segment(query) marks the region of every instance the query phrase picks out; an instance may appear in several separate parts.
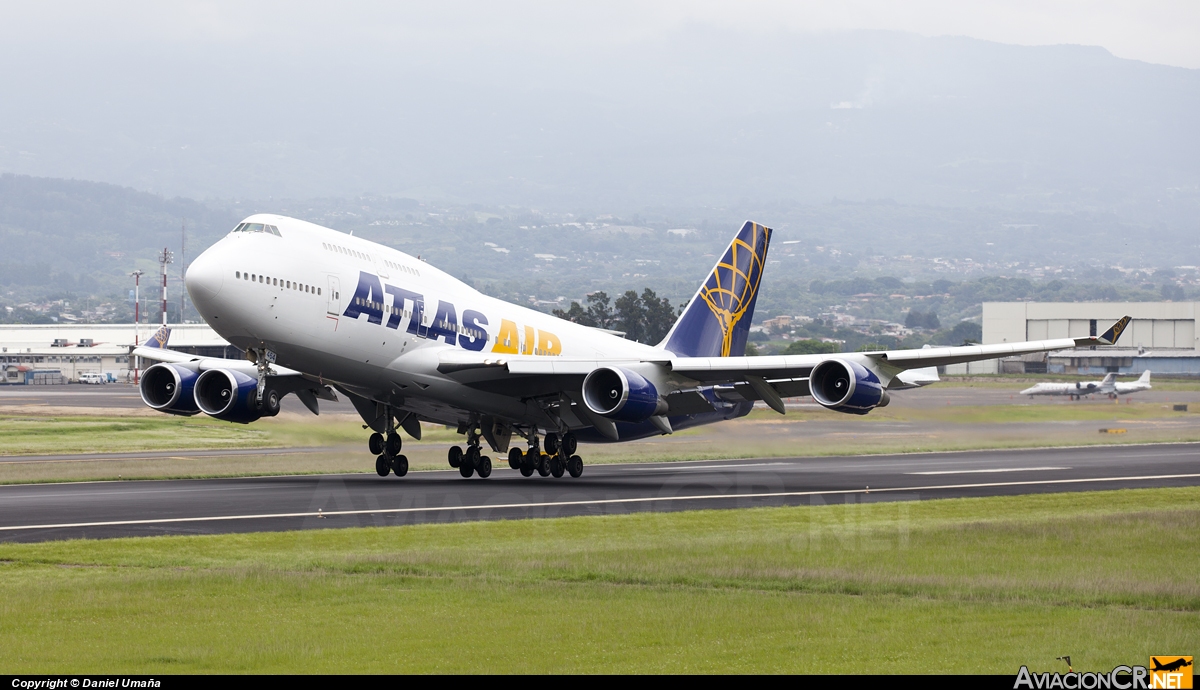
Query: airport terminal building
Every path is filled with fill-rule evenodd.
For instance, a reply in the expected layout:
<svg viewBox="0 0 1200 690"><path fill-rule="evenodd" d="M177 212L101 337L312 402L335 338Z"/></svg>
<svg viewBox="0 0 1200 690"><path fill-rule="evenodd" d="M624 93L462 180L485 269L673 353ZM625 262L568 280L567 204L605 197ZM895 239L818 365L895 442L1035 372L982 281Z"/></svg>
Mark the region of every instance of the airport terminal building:
<svg viewBox="0 0 1200 690"><path fill-rule="evenodd" d="M988 344L1085 336L1101 333L1126 313L1134 318L1116 346L1076 349L975 363L948 368L947 373L1056 373L1100 375L1110 372L1137 376L1146 370L1163 374L1200 376L1200 332L1195 324L1200 302L1153 302L1131 303L1109 302L1068 303L1013 302L984 302L983 307L983 343Z"/></svg>
<svg viewBox="0 0 1200 690"><path fill-rule="evenodd" d="M0 325L0 382L11 384L56 383L79 380L82 374L98 373L110 380L125 381L132 378L132 365L129 353L135 342L144 343L159 327L148 324L136 329L132 324L49 324L45 325ZM172 325L170 348L194 354L221 357L241 357L241 353L205 324Z"/></svg>

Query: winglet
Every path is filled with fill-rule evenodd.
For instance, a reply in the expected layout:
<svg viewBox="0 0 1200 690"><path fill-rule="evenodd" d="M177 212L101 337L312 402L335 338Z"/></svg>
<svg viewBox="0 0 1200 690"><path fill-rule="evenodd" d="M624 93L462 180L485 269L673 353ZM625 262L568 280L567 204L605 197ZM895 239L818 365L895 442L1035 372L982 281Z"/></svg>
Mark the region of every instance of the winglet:
<svg viewBox="0 0 1200 690"><path fill-rule="evenodd" d="M170 337L171 331L169 327L164 325L152 336L145 342L144 347L155 349L166 349Z"/></svg>
<svg viewBox="0 0 1200 690"><path fill-rule="evenodd" d="M1127 314L1114 324L1102 335L1097 338L1102 344L1115 344L1118 340L1130 322L1132 317Z"/></svg>

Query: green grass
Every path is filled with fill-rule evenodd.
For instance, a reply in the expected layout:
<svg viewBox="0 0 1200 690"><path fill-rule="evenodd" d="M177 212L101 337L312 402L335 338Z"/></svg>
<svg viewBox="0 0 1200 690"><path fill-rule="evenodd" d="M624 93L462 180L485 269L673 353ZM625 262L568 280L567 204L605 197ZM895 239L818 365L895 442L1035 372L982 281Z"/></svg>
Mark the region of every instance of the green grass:
<svg viewBox="0 0 1200 690"><path fill-rule="evenodd" d="M12 673L337 672L1015 672L1020 665L1056 670L1055 656L1071 653L1076 669L1098 670L1164 653L1190 653L1200 639L1200 487L995 498L656 514L195 537L174 537L0 545L0 666Z"/></svg>
<svg viewBox="0 0 1200 690"><path fill-rule="evenodd" d="M106 417L98 416L54 417L0 416L0 454L9 455L126 452L149 450L260 447L275 444L264 429L248 425L236 425L205 418L185 418L160 415L155 417Z"/></svg>

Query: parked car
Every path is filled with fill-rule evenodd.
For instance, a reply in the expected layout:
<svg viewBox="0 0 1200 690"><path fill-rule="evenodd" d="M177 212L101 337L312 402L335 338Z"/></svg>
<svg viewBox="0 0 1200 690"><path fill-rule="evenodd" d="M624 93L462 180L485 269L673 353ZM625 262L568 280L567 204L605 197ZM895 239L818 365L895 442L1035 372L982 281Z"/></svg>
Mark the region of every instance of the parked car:
<svg viewBox="0 0 1200 690"><path fill-rule="evenodd" d="M107 383L107 379L102 374L94 372L81 373L79 377L79 382L82 384L102 384Z"/></svg>

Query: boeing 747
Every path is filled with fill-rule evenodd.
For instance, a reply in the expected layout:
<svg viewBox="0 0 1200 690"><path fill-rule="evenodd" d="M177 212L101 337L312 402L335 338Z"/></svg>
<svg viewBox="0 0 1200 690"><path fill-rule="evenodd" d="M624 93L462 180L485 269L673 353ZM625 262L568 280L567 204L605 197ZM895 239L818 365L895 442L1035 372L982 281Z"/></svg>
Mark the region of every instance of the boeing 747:
<svg viewBox="0 0 1200 690"><path fill-rule="evenodd" d="M199 357L170 350L168 328L132 354L159 362L146 369L140 383L141 397L153 409L176 415L203 414L242 424L278 414L282 397L293 393L315 415L321 401L346 395L371 431L367 444L381 476L405 476L408 466L399 429L419 440L423 421L455 427L465 441L448 449L448 463L466 477L489 477L494 467L485 450L507 456L509 466L523 475L582 475L578 443L630 441L747 415L759 399L782 415L785 397L810 395L825 408L859 416L889 403L889 391L929 383L929 367L1029 353L1115 343L1130 320L1125 316L1100 336L1004 344L831 354L743 357L773 230L753 222L744 223L661 344L647 345L484 295L430 264L388 247L296 219L262 214L251 216L193 261L184 281L195 308L218 334L246 353L246 360Z"/></svg>

